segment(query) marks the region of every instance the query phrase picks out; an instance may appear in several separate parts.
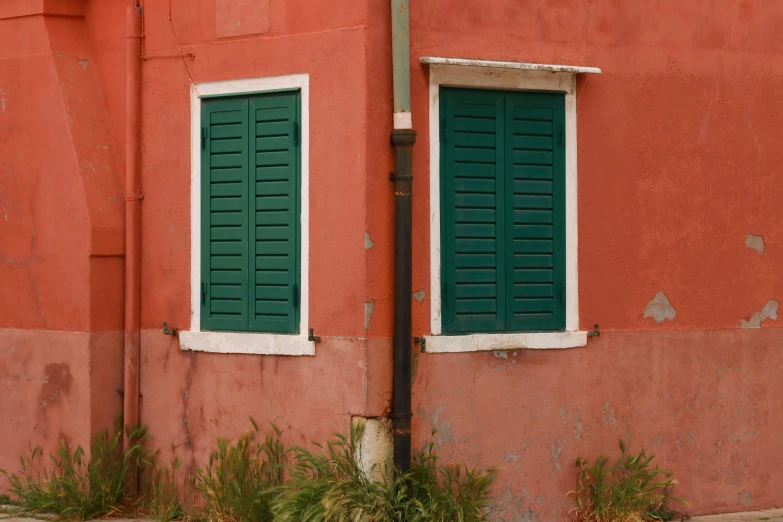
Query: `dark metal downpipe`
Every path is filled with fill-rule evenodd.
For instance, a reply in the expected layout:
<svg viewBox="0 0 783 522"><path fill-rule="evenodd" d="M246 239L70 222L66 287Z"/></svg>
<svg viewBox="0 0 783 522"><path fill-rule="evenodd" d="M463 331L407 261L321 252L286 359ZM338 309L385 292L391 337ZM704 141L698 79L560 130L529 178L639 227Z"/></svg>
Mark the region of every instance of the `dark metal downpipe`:
<svg viewBox="0 0 783 522"><path fill-rule="evenodd" d="M412 303L412 151L416 138L416 131L409 129L395 129L392 133L391 142L395 149L396 165L396 173L390 178L394 181L395 207L395 291L393 357L393 406L391 415L393 428L394 464L399 471L404 473L410 468L411 458L411 370L412 336L411 327Z"/></svg>

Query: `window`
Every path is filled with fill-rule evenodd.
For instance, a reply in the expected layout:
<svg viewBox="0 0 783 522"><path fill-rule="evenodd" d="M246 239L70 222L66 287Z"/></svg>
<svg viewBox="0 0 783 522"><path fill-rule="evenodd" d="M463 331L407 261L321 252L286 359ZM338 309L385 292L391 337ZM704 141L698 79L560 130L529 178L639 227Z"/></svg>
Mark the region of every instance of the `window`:
<svg viewBox="0 0 783 522"><path fill-rule="evenodd" d="M281 76L196 83L191 86L191 245L191 321L190 328L179 333L180 349L205 352L283 355L315 355L315 344L309 336L309 75L305 73Z"/></svg>
<svg viewBox="0 0 783 522"><path fill-rule="evenodd" d="M206 99L202 101L202 221L201 225L202 281L201 319L203 328L210 330L298 333L299 320L300 206L299 94L294 91L239 97Z"/></svg>
<svg viewBox="0 0 783 522"><path fill-rule="evenodd" d="M564 331L565 325L565 93L457 89L443 87L440 94L441 136L441 259L442 330L447 334L546 331Z"/></svg>
<svg viewBox="0 0 783 522"><path fill-rule="evenodd" d="M527 349L559 349L586 346L587 332L579 329L577 182L577 129L576 76L602 73L596 67L477 60L426 56L419 60L429 67L430 299L430 335L425 336L427 353Z"/></svg>

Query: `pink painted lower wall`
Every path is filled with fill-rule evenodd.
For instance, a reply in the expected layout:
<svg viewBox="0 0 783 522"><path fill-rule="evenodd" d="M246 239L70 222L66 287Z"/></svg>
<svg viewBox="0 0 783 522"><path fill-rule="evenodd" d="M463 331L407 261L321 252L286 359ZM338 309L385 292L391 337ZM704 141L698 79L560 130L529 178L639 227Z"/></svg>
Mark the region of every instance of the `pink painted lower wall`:
<svg viewBox="0 0 783 522"><path fill-rule="evenodd" d="M0 448L0 469L16 472L20 456L28 455L35 446L40 445L46 455L57 447L62 439L74 448L78 444L87 447L91 434L112 427L117 414L121 411L122 363L122 332L80 333L0 329Z"/></svg>
<svg viewBox="0 0 783 522"><path fill-rule="evenodd" d="M414 446L421 446L434 428L446 458L475 465L504 467L495 493L509 520L563 520L574 502L565 493L574 489L577 456L594 460L600 453L618 454L618 440L625 440L633 451L642 448L657 456L655 462L673 471L680 484L678 494L689 500L688 513L699 514L779 507L783 475L775 472L783 465L783 455L779 450L783 442L779 420L783 414L783 355L780 329L675 332L612 332L592 341L583 349L419 355L414 390Z"/></svg>
<svg viewBox="0 0 783 522"><path fill-rule="evenodd" d="M317 345L317 356L268 356L187 352L180 350L178 339L149 330L142 333L141 400L141 423L147 425L154 445L166 451L173 444L187 469L195 463L202 463L218 437L233 437L252 428L250 417L264 427L274 422L284 433L284 440L290 444L307 444L312 440L323 441L336 432L346 433L352 416L377 416L385 413L390 387L390 342L367 342L363 340L325 339Z"/></svg>

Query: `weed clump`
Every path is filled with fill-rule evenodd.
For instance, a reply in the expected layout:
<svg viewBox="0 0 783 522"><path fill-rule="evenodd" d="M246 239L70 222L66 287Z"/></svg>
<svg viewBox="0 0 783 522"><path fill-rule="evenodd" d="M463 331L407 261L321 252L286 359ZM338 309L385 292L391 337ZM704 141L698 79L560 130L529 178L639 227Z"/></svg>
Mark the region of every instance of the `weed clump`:
<svg viewBox="0 0 783 522"><path fill-rule="evenodd" d="M212 452L206 467L196 469L195 487L203 504L197 516L209 522L228 521L266 522L273 520L271 504L279 489L284 484L284 471L288 462L288 452L280 440L280 431L272 424L272 433L266 435L263 441L258 441L259 427L251 418L254 429L241 435L235 444L230 444L224 439L218 439L217 443L218 449Z"/></svg>
<svg viewBox="0 0 783 522"><path fill-rule="evenodd" d="M9 474L3 470L0 471L9 480L9 491L15 498L15 503L19 511L34 514L50 514L61 518L82 520L119 514L125 497L125 486L131 471L145 466L150 456L142 446L147 437L144 427L128 431L130 443L126 451L122 451L122 431L118 429L113 437L106 431L99 432L91 439L89 459L81 446L72 451L63 440L56 452L50 456L52 467L47 470L37 471L44 451L39 447L34 448L30 456L20 458L20 473Z"/></svg>
<svg viewBox="0 0 783 522"><path fill-rule="evenodd" d="M624 441L620 441L621 454L613 464L609 466L609 457L602 455L593 464L580 457L576 462L578 469L576 490L570 493L575 499L576 507L572 509L576 522L666 522L682 515L670 507L670 501L685 504L684 500L671 496L672 490L677 483L669 471L651 465L654 455L647 456L643 449L637 454L628 454Z"/></svg>
<svg viewBox="0 0 783 522"><path fill-rule="evenodd" d="M487 520L490 499L488 491L496 476L497 470L468 469L458 465L440 466L435 446L430 444L417 456L408 472L388 481L372 481L358 465L357 446L363 427L353 428L349 437L341 435L327 444L326 454L299 448L293 449L290 479L273 503L274 520L281 522L329 522L348 521L389 522L481 522ZM382 475L389 476L387 468Z"/></svg>

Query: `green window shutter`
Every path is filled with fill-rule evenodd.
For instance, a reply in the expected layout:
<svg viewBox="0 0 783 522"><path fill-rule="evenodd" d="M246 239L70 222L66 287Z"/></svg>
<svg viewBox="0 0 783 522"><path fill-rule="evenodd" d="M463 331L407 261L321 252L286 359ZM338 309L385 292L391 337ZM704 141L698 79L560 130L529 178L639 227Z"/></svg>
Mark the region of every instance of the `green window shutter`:
<svg viewBox="0 0 783 522"><path fill-rule="evenodd" d="M505 182L506 206L507 281L506 330L511 331L546 331L565 330L565 171L564 94L558 93L509 92L505 94L505 132L506 178Z"/></svg>
<svg viewBox="0 0 783 522"><path fill-rule="evenodd" d="M250 330L278 333L299 333L300 220L300 97L298 92L281 92L250 97L249 103L251 147L250 168L251 177L250 250Z"/></svg>
<svg viewBox="0 0 783 522"><path fill-rule="evenodd" d="M505 216L503 207L505 190L503 173L506 156L504 149L504 97L502 92L442 88L441 93L442 141L441 150L441 204L442 242L441 248L442 308L442 328L444 333L498 332L505 330L506 304L506 259L504 239Z"/></svg>
<svg viewBox="0 0 783 522"><path fill-rule="evenodd" d="M221 99L202 101L202 173L201 252L202 274L201 322L204 329L241 331L248 329L248 208L248 103L246 99Z"/></svg>

